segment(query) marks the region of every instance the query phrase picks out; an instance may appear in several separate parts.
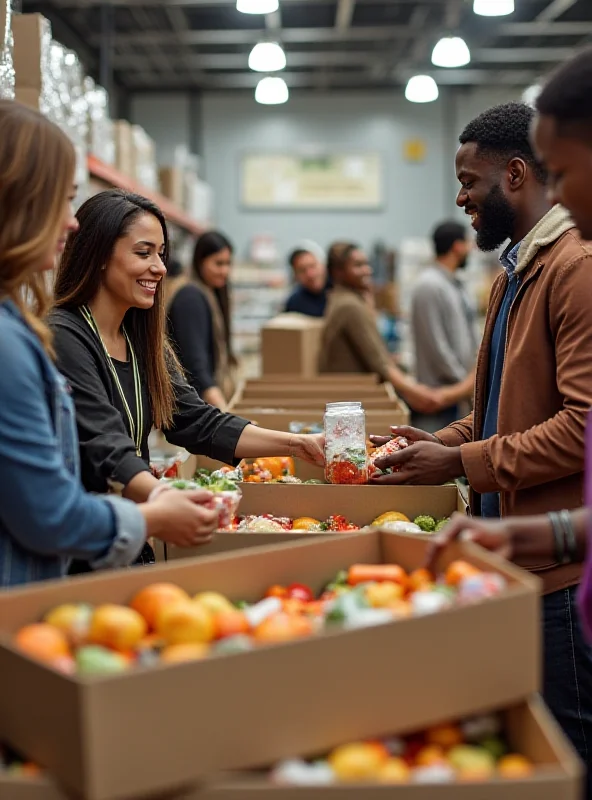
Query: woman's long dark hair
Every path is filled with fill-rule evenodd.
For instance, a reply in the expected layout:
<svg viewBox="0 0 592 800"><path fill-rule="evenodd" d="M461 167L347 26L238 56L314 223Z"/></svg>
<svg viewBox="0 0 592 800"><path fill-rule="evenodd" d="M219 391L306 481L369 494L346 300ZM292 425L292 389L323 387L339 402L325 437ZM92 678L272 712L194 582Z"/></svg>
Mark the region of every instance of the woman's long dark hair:
<svg viewBox="0 0 592 800"><path fill-rule="evenodd" d="M56 307L77 308L90 303L100 289L102 268L110 261L117 241L126 235L133 222L142 214L152 214L161 224L165 246L163 260L166 265L168 254L168 234L164 215L158 207L145 197L119 190L108 190L93 196L82 205L76 215L80 226L78 231L70 235L57 272L54 291ZM164 285L162 280L158 286L152 308L145 310L131 307L125 315L124 324L146 377L153 419L156 427L163 428L171 425L175 406L175 400L169 369L175 360L166 340Z"/></svg>
<svg viewBox="0 0 592 800"><path fill-rule="evenodd" d="M232 243L219 231L210 231L203 234L196 243L193 256L192 268L195 275L201 282L206 283L203 276L203 261L207 258L227 248L232 255L234 251ZM231 333L230 295L228 283L221 289L213 289L222 312L224 320L226 344L230 358L234 359L232 348Z"/></svg>

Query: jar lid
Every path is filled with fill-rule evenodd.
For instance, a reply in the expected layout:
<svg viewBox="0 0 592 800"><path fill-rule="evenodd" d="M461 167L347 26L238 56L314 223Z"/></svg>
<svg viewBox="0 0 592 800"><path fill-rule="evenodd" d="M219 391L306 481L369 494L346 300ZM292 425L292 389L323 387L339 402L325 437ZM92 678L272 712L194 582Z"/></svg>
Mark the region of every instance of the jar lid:
<svg viewBox="0 0 592 800"><path fill-rule="evenodd" d="M362 410L362 403L359 401L350 401L348 402L335 402L326 404L326 412L334 412L357 411Z"/></svg>

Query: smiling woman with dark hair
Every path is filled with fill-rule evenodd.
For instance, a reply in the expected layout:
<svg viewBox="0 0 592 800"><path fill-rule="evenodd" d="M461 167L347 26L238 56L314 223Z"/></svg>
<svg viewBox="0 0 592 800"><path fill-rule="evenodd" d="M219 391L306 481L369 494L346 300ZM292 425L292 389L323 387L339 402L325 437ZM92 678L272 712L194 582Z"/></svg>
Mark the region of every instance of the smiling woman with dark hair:
<svg viewBox="0 0 592 800"><path fill-rule="evenodd" d="M114 490L139 503L163 487L150 473L148 439L152 426L161 428L171 443L228 463L240 458L273 455L292 455L323 464L322 437L297 435L266 430L205 403L182 376L173 352L166 342L163 279L166 273L168 242L165 220L160 210L145 198L116 190L101 193L85 202L77 214L79 229L71 236L59 266L55 289L55 308L50 318L59 367L72 386L81 450L82 477L86 489L101 493ZM203 532L210 534L216 523L208 515Z"/></svg>

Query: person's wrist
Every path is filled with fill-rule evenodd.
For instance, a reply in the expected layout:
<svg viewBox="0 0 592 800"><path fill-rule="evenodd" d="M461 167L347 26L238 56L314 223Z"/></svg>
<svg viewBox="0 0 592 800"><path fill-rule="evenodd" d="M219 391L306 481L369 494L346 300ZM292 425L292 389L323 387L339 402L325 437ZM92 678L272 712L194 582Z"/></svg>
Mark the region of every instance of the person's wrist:
<svg viewBox="0 0 592 800"><path fill-rule="evenodd" d="M163 532L165 522L161 508L156 504L150 503L146 502L138 507L143 516L146 524L146 538L155 537L160 539Z"/></svg>
<svg viewBox="0 0 592 800"><path fill-rule="evenodd" d="M454 447L446 447L446 450L450 467L450 475L453 479L466 475L462 458L461 446L456 446Z"/></svg>
<svg viewBox="0 0 592 800"><path fill-rule="evenodd" d="M546 514L539 517L509 518L508 525L511 548L511 559L519 561L530 561L539 559L550 560L555 560L555 543L552 522Z"/></svg>

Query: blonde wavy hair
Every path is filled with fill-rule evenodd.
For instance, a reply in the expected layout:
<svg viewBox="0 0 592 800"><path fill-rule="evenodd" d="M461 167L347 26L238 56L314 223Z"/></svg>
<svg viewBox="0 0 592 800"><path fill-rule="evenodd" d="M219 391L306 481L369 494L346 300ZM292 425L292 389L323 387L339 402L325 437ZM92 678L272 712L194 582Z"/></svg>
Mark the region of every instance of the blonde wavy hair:
<svg viewBox="0 0 592 800"><path fill-rule="evenodd" d="M39 113L16 102L0 100L0 298L10 298L17 306L46 349L51 354L51 336L42 318L50 302L44 276L41 271L48 256L56 246L64 213L64 206L73 182L75 166L75 154L73 146L62 131Z"/></svg>

